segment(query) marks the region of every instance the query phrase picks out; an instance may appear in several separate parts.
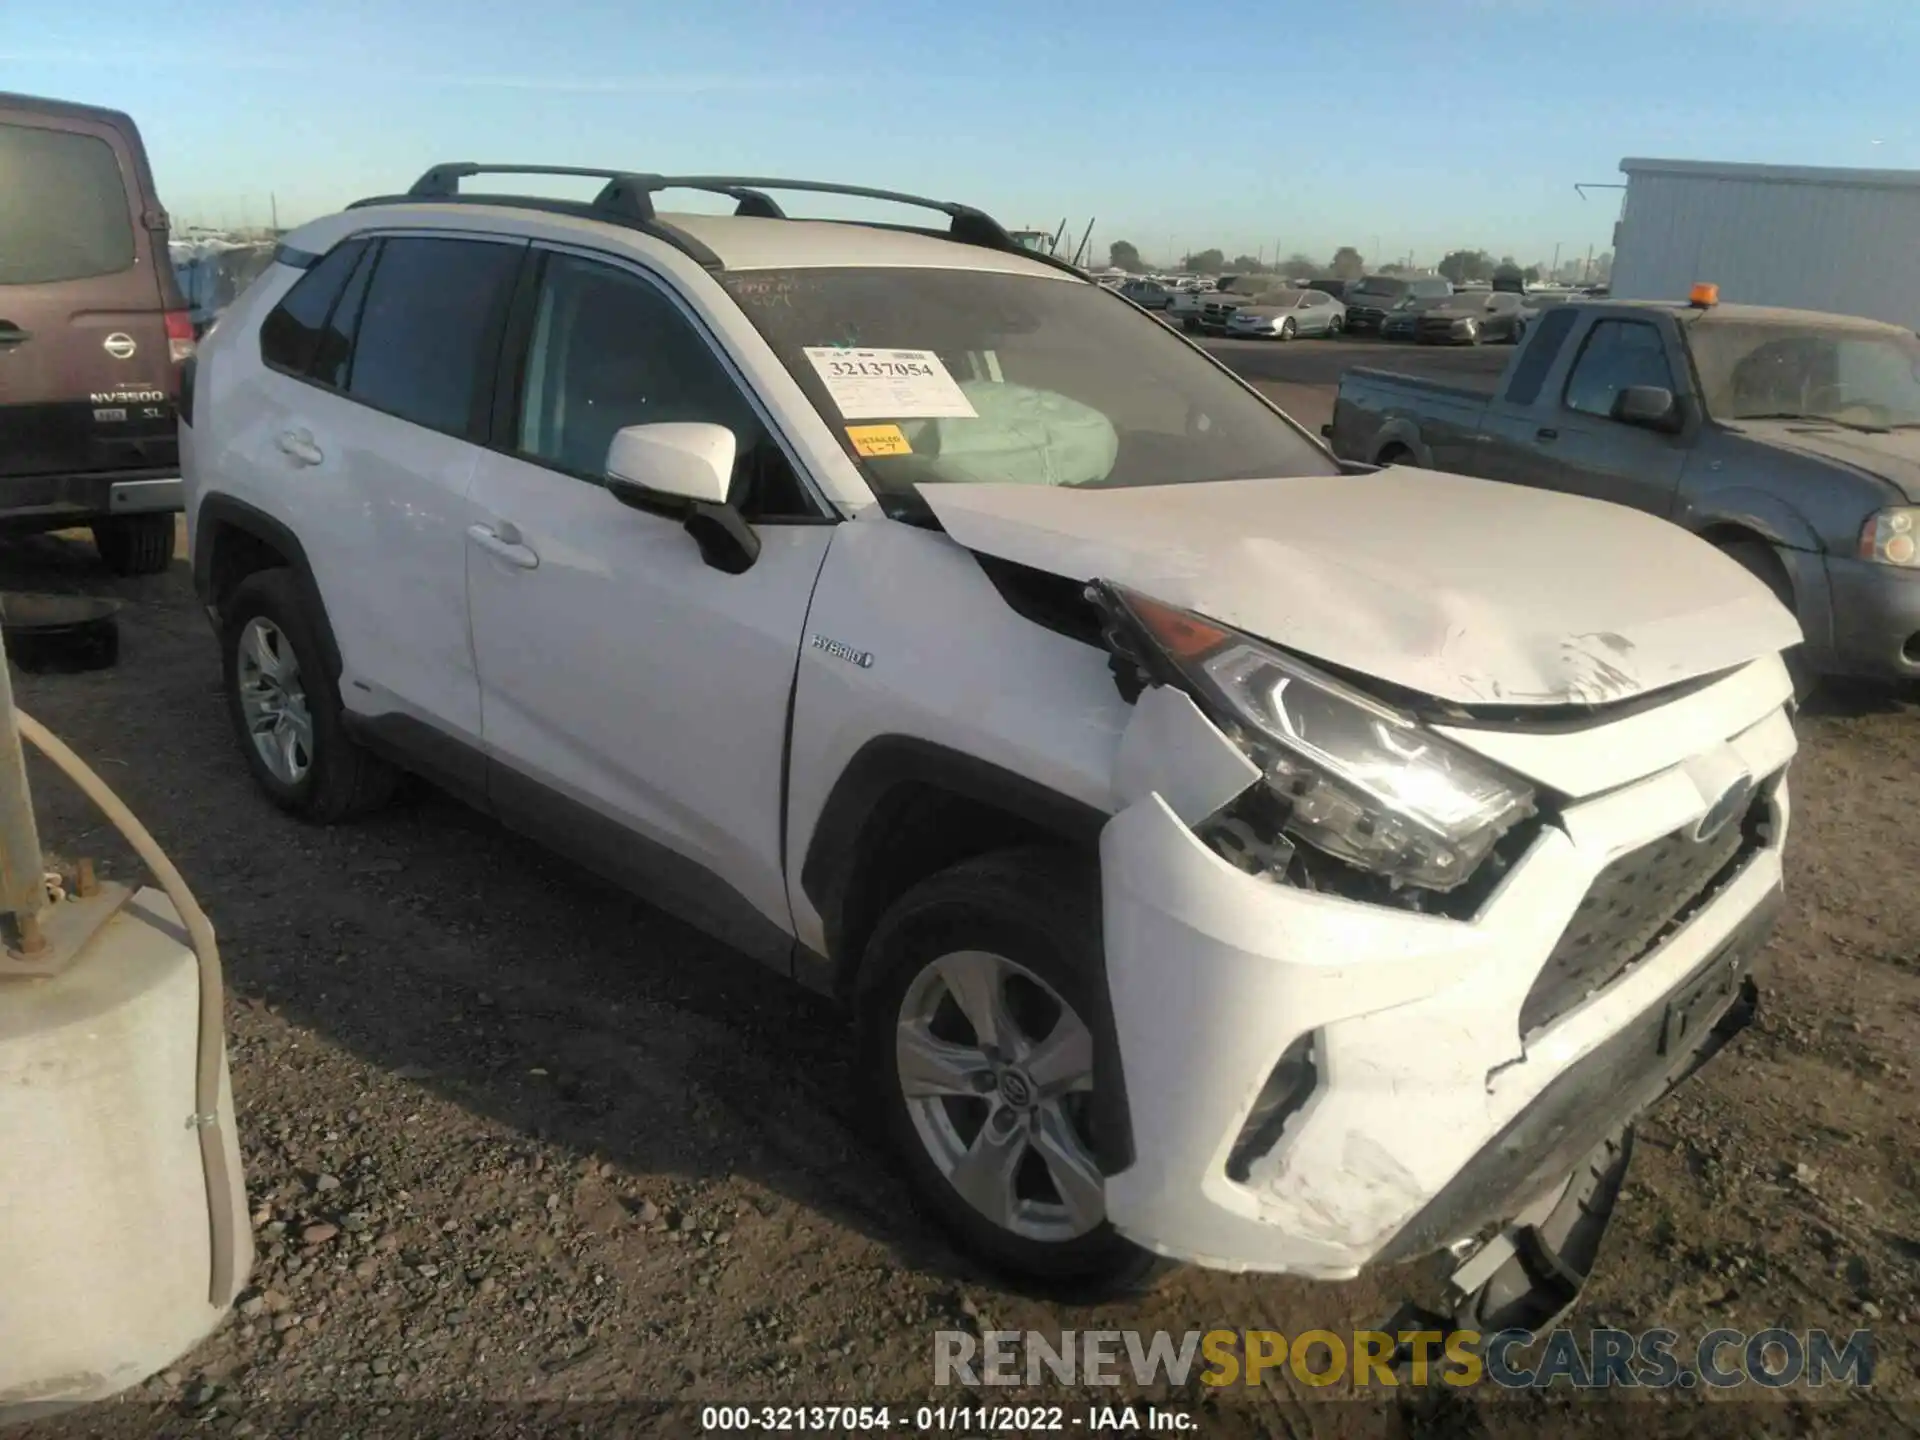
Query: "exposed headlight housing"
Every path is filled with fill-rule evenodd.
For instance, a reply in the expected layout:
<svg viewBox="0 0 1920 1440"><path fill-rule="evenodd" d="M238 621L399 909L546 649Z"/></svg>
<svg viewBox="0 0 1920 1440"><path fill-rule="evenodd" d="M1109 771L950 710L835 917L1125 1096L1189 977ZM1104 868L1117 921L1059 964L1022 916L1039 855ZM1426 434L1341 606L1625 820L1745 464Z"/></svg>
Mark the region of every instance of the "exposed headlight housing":
<svg viewBox="0 0 1920 1440"><path fill-rule="evenodd" d="M1920 567L1920 507L1908 506L1883 510L1869 517L1862 528L1859 544L1859 554L1861 559L1908 568Z"/></svg>
<svg viewBox="0 0 1920 1440"><path fill-rule="evenodd" d="M1533 788L1480 757L1439 737L1400 711L1257 639L1104 581L1093 587L1093 598L1119 625L1109 638L1118 648L1137 638L1126 654L1153 680L1182 686L1263 771L1267 788L1284 806L1283 829L1290 835L1361 870L1443 893L1467 881L1506 831L1534 810Z"/></svg>

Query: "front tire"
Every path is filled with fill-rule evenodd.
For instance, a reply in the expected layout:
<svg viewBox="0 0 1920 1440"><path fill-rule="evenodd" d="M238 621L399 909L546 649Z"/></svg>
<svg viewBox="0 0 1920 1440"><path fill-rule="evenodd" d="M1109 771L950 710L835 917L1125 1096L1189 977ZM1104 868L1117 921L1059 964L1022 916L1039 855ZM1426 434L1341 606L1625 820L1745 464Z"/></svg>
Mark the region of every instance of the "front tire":
<svg viewBox="0 0 1920 1440"><path fill-rule="evenodd" d="M398 777L392 768L356 744L346 732L337 686L325 666L315 632L289 570L272 568L246 577L222 609L224 683L231 722L256 781L274 805L311 822L332 823L377 809L391 797Z"/></svg>
<svg viewBox="0 0 1920 1440"><path fill-rule="evenodd" d="M1282 321L1278 331L1278 338L1284 342L1291 341L1296 338L1297 328L1295 320L1291 317L1286 317Z"/></svg>
<svg viewBox="0 0 1920 1440"><path fill-rule="evenodd" d="M169 511L109 517L94 521L91 528L96 550L105 566L116 575L129 577L165 573L174 559L176 540L176 516Z"/></svg>
<svg viewBox="0 0 1920 1440"><path fill-rule="evenodd" d="M875 978L861 1006L866 1045L888 1133L920 1202L972 1257L1013 1278L1075 1293L1107 1294L1140 1288L1162 1266L1155 1256L1121 1236L1105 1218L1103 1173L1094 1157L1092 1121L1094 1078L1113 1061L1096 1002L1104 999L1097 876L1089 865L1048 850L1018 850L965 861L913 887L884 914L866 950L866 973Z"/></svg>

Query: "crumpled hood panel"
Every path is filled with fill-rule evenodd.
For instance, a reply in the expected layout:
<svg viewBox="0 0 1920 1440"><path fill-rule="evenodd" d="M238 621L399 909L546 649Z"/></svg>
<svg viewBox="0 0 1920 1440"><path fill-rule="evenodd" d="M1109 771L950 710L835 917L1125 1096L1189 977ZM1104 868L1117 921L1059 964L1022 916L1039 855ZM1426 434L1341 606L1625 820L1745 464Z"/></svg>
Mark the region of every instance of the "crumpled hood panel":
<svg viewBox="0 0 1920 1440"><path fill-rule="evenodd" d="M1798 625L1767 589L1733 561L1676 526L1632 509L1576 497L1402 466L1374 473L1103 490L993 484L920 486L920 493L951 537L971 549L1079 580L1108 579L1321 660L1439 698L1465 704L1606 703L1734 666L1798 642Z"/></svg>

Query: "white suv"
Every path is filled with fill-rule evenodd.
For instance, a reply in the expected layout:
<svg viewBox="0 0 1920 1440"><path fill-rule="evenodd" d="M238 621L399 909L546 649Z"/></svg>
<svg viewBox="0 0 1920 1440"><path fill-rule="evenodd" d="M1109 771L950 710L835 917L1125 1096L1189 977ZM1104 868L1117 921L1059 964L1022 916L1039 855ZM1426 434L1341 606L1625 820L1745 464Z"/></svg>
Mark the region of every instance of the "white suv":
<svg viewBox="0 0 1920 1440"><path fill-rule="evenodd" d="M303 226L201 346L181 429L196 584L220 636L231 715L260 787L293 814L333 822L382 801L397 766L420 773L850 1006L868 1043L891 1134L926 1205L987 1261L1056 1282L1110 1285L1143 1276L1154 1256L1328 1278L1448 1246L1479 1251L1462 1292L1567 1298L1540 1281L1542 1254L1580 1274L1624 1161L1626 1122L1743 1022L1779 884L1793 733L1780 651L1800 638L1791 618L1747 572L1683 531L1630 509L1446 474L1348 466L1198 348L970 208L858 191L935 210L938 229L787 218L765 191L840 186L607 172L593 203L460 193L460 179L498 167L438 166L412 189ZM735 215L656 215L652 195L682 186L731 196Z"/></svg>

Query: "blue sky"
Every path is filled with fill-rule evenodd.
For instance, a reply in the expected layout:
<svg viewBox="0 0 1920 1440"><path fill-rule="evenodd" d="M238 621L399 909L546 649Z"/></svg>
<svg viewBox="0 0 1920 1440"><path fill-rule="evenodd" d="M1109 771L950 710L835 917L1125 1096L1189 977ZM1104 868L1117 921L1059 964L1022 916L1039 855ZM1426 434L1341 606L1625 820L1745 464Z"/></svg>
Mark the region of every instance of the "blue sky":
<svg viewBox="0 0 1920 1440"><path fill-rule="evenodd" d="M1574 182L1616 182L1626 154L1920 169L1912 65L1920 53L1920 5L1903 0L1461 0L1355 0L1311 7L1278 1L844 0L824 5L753 0L542 0L526 5L450 0L97 1L75 8L18 0L0 5L0 88L116 105L140 122L166 203L185 221L263 223L273 194L283 222L322 213L362 194L400 189L435 159L489 159L796 175L913 190L978 203L1011 225L1094 227L1096 245L1127 238L1156 260L1170 248L1327 253L1346 242L1377 259L1474 245L1532 260L1606 247L1619 192L1576 196Z"/></svg>

